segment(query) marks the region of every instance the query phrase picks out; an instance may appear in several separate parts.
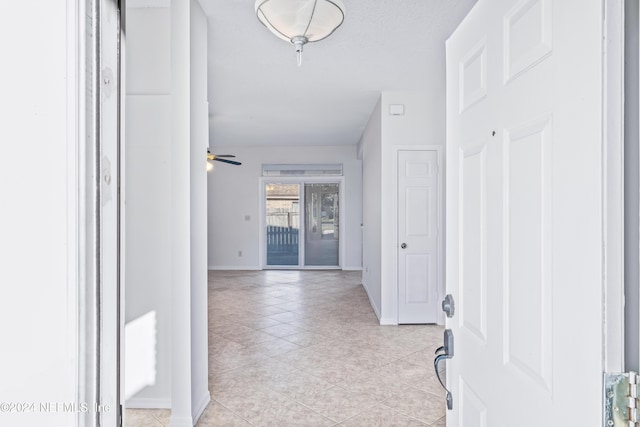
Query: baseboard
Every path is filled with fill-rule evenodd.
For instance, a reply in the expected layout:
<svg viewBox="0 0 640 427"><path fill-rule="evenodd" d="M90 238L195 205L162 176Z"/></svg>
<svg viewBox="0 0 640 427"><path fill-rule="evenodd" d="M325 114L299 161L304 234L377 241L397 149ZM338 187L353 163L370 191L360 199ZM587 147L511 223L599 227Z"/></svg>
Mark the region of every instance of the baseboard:
<svg viewBox="0 0 640 427"><path fill-rule="evenodd" d="M190 417L175 417L172 415L169 422L169 427L193 427L195 424L194 420Z"/></svg>
<svg viewBox="0 0 640 427"><path fill-rule="evenodd" d="M262 270L262 267L252 266L208 266L208 270L217 271L231 270L236 271L251 271ZM344 271L363 271L362 267L354 266L347 266L342 268L338 267L335 267L336 270L340 269ZM321 266L316 269L321 270L325 270L328 268ZM307 268L307 270L312 270L315 268Z"/></svg>
<svg viewBox="0 0 640 427"><path fill-rule="evenodd" d="M124 407L134 409L171 409L171 398L138 398L134 397L126 400Z"/></svg>
<svg viewBox="0 0 640 427"><path fill-rule="evenodd" d="M253 266L210 266L209 265L208 270L233 270L244 271L248 271L263 270L259 267Z"/></svg>
<svg viewBox="0 0 640 427"><path fill-rule="evenodd" d="M200 401L195 407L196 409L193 415L193 419L196 424L206 409L208 405L211 400L210 392L207 390L203 395L200 400Z"/></svg>
<svg viewBox="0 0 640 427"><path fill-rule="evenodd" d="M365 290L369 299L371 305L377 318L380 320L381 316L379 308L376 305L368 290L367 286L363 284L363 287Z"/></svg>
<svg viewBox="0 0 640 427"><path fill-rule="evenodd" d="M384 326L393 325L398 325L398 323L395 319L389 318L379 318L380 320L380 325Z"/></svg>

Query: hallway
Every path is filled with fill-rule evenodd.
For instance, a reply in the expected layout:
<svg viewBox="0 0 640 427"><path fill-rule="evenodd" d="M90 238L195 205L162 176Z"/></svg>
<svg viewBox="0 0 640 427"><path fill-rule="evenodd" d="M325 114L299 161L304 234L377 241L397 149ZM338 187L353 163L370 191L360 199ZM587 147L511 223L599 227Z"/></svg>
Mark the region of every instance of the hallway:
<svg viewBox="0 0 640 427"><path fill-rule="evenodd" d="M212 401L198 422L197 427L223 426L445 426L444 393L433 373L434 350L442 343L442 328L437 326L408 325L380 327L361 283L361 272L329 271L209 271L209 381ZM169 426L169 410L134 410L128 409L126 426Z"/></svg>

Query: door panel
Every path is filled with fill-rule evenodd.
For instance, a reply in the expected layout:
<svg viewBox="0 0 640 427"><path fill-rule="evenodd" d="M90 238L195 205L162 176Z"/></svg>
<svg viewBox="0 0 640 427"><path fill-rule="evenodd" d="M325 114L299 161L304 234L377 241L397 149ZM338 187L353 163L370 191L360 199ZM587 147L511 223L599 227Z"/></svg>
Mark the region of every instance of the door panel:
<svg viewBox="0 0 640 427"><path fill-rule="evenodd" d="M486 222L486 196L485 192L486 182L486 163L485 144L462 151L461 156L461 196L460 204L463 217L462 222L461 244L463 249L461 264L462 268L461 276L461 284L460 303L463 308L460 319L463 327L473 334L482 342L486 342L486 326L487 322L486 299L486 238L485 234Z"/></svg>
<svg viewBox="0 0 640 427"><path fill-rule="evenodd" d="M424 187L410 187L405 189L405 197L406 209L405 213L406 229L406 235L417 238L423 237L427 238L431 237L429 223L431 218L428 212L430 202L433 203L433 197L430 193L432 189Z"/></svg>
<svg viewBox="0 0 640 427"><path fill-rule="evenodd" d="M335 267L339 266L339 183L306 183L305 188L305 241L304 266L322 266Z"/></svg>
<svg viewBox="0 0 640 427"><path fill-rule="evenodd" d="M459 68L461 89L460 90L460 98L459 107L461 113L483 99L487 93L486 51L486 39L482 39L479 43L470 50L460 62Z"/></svg>
<svg viewBox="0 0 640 427"><path fill-rule="evenodd" d="M437 316L437 300L439 275L438 266L438 181L437 152L420 150L400 150L398 154L398 230L399 246L398 251L399 323L435 323Z"/></svg>
<svg viewBox="0 0 640 427"><path fill-rule="evenodd" d="M407 277L411 277L414 281L414 285L407 288L404 301L405 304L428 303L430 299L429 293L430 289L429 282L433 279L432 275L433 269L431 256L424 254L410 254L405 256L405 268Z"/></svg>
<svg viewBox="0 0 640 427"><path fill-rule="evenodd" d="M504 206L505 210L505 263L504 311L505 363L510 363L550 391L551 387L551 363L552 299L550 270L551 262L551 218L550 203L551 187L550 164L551 121L549 116L505 133L505 180L504 184L505 192Z"/></svg>
<svg viewBox="0 0 640 427"><path fill-rule="evenodd" d="M485 405L475 392L461 379L460 386L461 393L460 408L460 413L461 425L468 427L472 426L477 427L487 427L487 423L486 419L487 409Z"/></svg>
<svg viewBox="0 0 640 427"><path fill-rule="evenodd" d="M294 267L299 266L300 202L300 184L274 183L266 183L265 187L266 237L266 265L270 267L285 266Z"/></svg>
<svg viewBox="0 0 640 427"><path fill-rule="evenodd" d="M504 60L505 82L513 79L550 55L552 51L552 15L551 2L547 0L529 0L520 2L504 17L504 48L505 56Z"/></svg>
<svg viewBox="0 0 640 427"><path fill-rule="evenodd" d="M483 426L599 425L601 417L602 327L603 312L602 229L602 11L600 2L533 0L480 0L447 43L447 290L457 302L456 315L446 321L455 338L455 356L447 362L447 380L452 392L454 409L446 414L449 427ZM575 9L580 7L580 19L576 19ZM581 411L566 410L580 406Z"/></svg>

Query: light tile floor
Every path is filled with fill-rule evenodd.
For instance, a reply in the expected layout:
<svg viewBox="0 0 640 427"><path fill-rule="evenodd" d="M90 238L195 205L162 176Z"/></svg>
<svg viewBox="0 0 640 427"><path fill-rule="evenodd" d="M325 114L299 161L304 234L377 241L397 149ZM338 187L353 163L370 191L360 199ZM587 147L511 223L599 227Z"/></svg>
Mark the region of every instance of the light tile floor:
<svg viewBox="0 0 640 427"><path fill-rule="evenodd" d="M354 427L393 426L445 426L444 394L433 372L434 351L442 343L442 327L427 325L380 326L362 286L360 272L328 271L209 271L209 383L212 401L198 422L197 427L224 426L345 426ZM168 410L141 410L127 409L126 426L168 427L170 414Z"/></svg>

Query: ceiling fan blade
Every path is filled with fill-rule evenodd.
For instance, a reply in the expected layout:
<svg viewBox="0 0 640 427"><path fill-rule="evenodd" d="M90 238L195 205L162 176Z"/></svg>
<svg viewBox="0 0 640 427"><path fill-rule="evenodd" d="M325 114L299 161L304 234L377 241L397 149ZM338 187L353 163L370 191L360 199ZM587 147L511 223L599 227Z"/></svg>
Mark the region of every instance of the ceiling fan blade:
<svg viewBox="0 0 640 427"><path fill-rule="evenodd" d="M240 162L229 160L218 158L216 155L213 159L213 160L234 165L241 165L241 162Z"/></svg>

